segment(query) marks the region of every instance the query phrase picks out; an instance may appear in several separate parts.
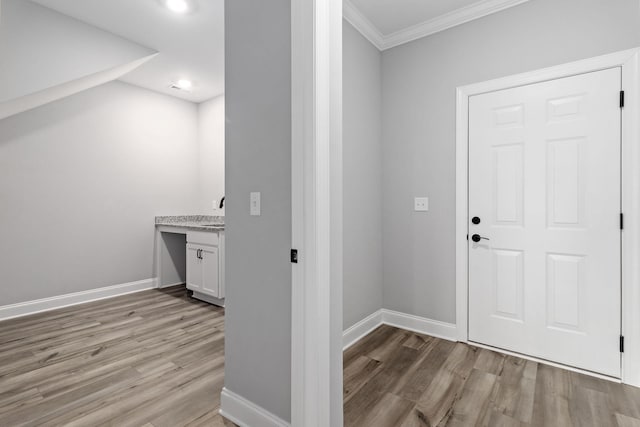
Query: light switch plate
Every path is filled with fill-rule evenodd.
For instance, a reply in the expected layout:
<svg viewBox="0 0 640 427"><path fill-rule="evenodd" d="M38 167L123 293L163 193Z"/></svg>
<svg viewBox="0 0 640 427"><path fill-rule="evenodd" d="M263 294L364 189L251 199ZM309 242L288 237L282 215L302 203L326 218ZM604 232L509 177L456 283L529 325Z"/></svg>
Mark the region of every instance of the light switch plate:
<svg viewBox="0 0 640 427"><path fill-rule="evenodd" d="M259 192L251 192L250 195L250 215L253 216L260 216L261 214L261 193Z"/></svg>
<svg viewBox="0 0 640 427"><path fill-rule="evenodd" d="M429 210L429 202L427 197L415 197L414 202L414 211L419 212L425 212Z"/></svg>

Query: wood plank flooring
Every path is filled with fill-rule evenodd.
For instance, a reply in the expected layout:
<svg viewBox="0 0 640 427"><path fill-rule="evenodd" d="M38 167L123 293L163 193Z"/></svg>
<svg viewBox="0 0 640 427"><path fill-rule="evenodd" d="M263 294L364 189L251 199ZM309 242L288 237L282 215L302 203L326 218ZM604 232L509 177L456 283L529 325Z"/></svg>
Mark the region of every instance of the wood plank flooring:
<svg viewBox="0 0 640 427"><path fill-rule="evenodd" d="M186 289L182 286L159 290L151 290L6 321L0 322L0 427L27 426L134 426L159 427L234 426L218 415L220 392L223 386L224 368L224 309L189 298Z"/></svg>
<svg viewBox="0 0 640 427"><path fill-rule="evenodd" d="M382 325L344 353L344 426L390 427L443 426L549 426L640 427L640 389L610 382L460 343L454 343Z"/></svg>
<svg viewBox="0 0 640 427"><path fill-rule="evenodd" d="M234 426L217 414L224 375L224 310L188 297L184 286L164 290L152 290L7 321L0 322L0 426L132 426L159 427ZM382 325L344 353L344 378L345 426L397 426L599 426L640 427L640 389L605 381L463 344L458 344Z"/></svg>

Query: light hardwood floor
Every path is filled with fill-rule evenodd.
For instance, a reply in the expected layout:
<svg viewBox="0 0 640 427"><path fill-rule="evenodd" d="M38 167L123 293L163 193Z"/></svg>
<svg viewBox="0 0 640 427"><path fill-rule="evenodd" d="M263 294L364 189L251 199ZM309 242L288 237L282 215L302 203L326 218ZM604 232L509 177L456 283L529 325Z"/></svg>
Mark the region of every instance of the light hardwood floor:
<svg viewBox="0 0 640 427"><path fill-rule="evenodd" d="M146 427L215 426L234 426L217 414L224 373L224 310L189 298L183 286L165 290L152 290L7 321L0 322L0 426L142 426ZM640 427L640 390L462 344L457 344L383 325L344 353L344 374L345 426L384 426L600 426Z"/></svg>
<svg viewBox="0 0 640 427"><path fill-rule="evenodd" d="M640 427L640 389L614 383L459 343L454 343L382 325L344 353L344 372L345 426L400 426L404 427L425 426L549 426Z"/></svg>
<svg viewBox="0 0 640 427"><path fill-rule="evenodd" d="M185 287L174 287L163 290L151 290L11 320L0 322L0 426L134 426L157 427L234 426L217 414L224 373L224 309L189 298Z"/></svg>

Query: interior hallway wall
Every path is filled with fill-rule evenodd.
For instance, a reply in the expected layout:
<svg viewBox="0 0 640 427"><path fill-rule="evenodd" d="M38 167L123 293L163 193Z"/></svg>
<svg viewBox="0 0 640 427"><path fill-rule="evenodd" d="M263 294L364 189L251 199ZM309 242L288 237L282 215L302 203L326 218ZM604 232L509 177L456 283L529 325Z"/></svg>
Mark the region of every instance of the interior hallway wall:
<svg viewBox="0 0 640 427"><path fill-rule="evenodd" d="M186 214L197 211L197 108L195 104L119 82L112 82L0 121L0 306L153 278L154 215Z"/></svg>
<svg viewBox="0 0 640 427"><path fill-rule="evenodd" d="M343 20L343 213L344 259L343 264L343 330L348 328L369 315L382 308L382 155L381 135L382 129L382 53L347 22Z"/></svg>
<svg viewBox="0 0 640 427"><path fill-rule="evenodd" d="M290 261L292 213L291 172L291 0L234 0L226 3L225 11L226 139L226 292L225 387L286 421L291 420L291 265ZM261 216L249 216L249 192L261 192Z"/></svg>
<svg viewBox="0 0 640 427"><path fill-rule="evenodd" d="M383 196L384 285L383 302L385 308L441 321L455 323L455 94L456 87L640 46L640 3L636 0L532 0L507 10L386 51L383 55ZM413 213L413 196L429 196L431 209L426 213Z"/></svg>

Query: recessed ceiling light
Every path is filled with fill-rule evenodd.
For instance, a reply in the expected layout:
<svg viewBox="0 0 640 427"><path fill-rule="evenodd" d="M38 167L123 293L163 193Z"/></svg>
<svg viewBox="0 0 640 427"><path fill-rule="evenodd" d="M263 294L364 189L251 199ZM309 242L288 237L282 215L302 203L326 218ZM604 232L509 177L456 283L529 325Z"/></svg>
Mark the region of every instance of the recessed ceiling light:
<svg viewBox="0 0 640 427"><path fill-rule="evenodd" d="M171 85L172 88L186 91L190 91L193 87L193 83L189 80L185 79L180 79Z"/></svg>
<svg viewBox="0 0 640 427"><path fill-rule="evenodd" d="M184 13L188 11L189 9L189 3L185 0L166 0L165 4L168 9L176 13Z"/></svg>

